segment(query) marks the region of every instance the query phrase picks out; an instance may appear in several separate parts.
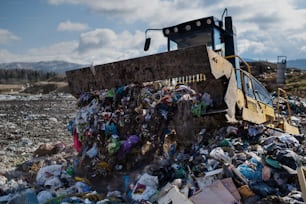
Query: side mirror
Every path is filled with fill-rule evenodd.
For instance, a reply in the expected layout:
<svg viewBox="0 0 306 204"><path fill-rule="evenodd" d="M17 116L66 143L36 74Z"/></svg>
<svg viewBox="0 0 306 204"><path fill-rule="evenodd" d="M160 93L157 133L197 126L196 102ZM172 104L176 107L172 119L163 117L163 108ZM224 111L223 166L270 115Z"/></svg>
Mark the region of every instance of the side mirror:
<svg viewBox="0 0 306 204"><path fill-rule="evenodd" d="M151 38L146 38L144 47L144 51L147 51L149 49L150 45Z"/></svg>

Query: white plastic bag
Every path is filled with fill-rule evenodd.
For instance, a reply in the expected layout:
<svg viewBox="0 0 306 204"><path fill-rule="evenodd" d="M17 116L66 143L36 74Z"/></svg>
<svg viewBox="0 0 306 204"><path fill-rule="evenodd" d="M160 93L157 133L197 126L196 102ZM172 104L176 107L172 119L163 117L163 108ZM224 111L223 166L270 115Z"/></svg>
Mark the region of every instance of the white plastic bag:
<svg viewBox="0 0 306 204"><path fill-rule="evenodd" d="M210 156L215 159L219 161L230 163L231 163L231 158L227 155L225 153L221 147L217 147L215 148L210 152Z"/></svg>
<svg viewBox="0 0 306 204"><path fill-rule="evenodd" d="M95 144L90 148L92 149L89 149L86 153L87 156L91 158L95 157L98 153L98 148L97 143L93 143Z"/></svg>
<svg viewBox="0 0 306 204"><path fill-rule="evenodd" d="M61 172L62 165L50 165L48 166L42 167L38 172L36 178L36 182L40 185L44 185L47 179L53 176L58 176L62 173Z"/></svg>
<svg viewBox="0 0 306 204"><path fill-rule="evenodd" d="M44 184L45 187L49 186L51 189L57 189L63 186L63 185L59 178L57 177L50 177L52 178L47 179Z"/></svg>
<svg viewBox="0 0 306 204"><path fill-rule="evenodd" d="M132 199L139 201L142 200L149 200L152 195L156 193L158 186L158 177L156 176L152 176L146 173L144 174L143 174L136 184L133 190L132 195ZM143 191L142 193L138 193L136 189L140 187L138 186L142 186L144 190Z"/></svg>
<svg viewBox="0 0 306 204"><path fill-rule="evenodd" d="M52 194L48 191L42 191L37 194L37 199L39 203L40 204L44 204L49 201L49 200L53 198Z"/></svg>

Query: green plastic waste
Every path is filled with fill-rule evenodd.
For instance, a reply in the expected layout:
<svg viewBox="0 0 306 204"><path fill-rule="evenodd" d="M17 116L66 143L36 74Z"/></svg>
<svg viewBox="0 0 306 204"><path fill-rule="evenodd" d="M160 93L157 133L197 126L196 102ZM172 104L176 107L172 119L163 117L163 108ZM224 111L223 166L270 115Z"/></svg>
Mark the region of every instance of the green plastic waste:
<svg viewBox="0 0 306 204"><path fill-rule="evenodd" d="M273 159L269 157L267 157L266 156L265 161L269 166L279 169L281 168L281 167L278 161Z"/></svg>
<svg viewBox="0 0 306 204"><path fill-rule="evenodd" d="M192 114L198 117L199 117L204 114L206 113L206 104L204 102L200 102L202 103L194 104L191 108L191 110Z"/></svg>
<svg viewBox="0 0 306 204"><path fill-rule="evenodd" d="M107 146L107 147L109 154L113 155L115 153L120 149L121 142L117 139L113 139L112 137L111 141Z"/></svg>
<svg viewBox="0 0 306 204"><path fill-rule="evenodd" d="M220 142L220 146L223 147L231 147L232 145L230 141L226 139L224 139L224 140Z"/></svg>
<svg viewBox="0 0 306 204"><path fill-rule="evenodd" d="M70 176L73 176L74 172L74 170L72 166L69 166L66 170L66 174Z"/></svg>
<svg viewBox="0 0 306 204"><path fill-rule="evenodd" d="M109 89L111 90L108 90L106 97L113 98L114 98L115 94L115 91L113 89Z"/></svg>

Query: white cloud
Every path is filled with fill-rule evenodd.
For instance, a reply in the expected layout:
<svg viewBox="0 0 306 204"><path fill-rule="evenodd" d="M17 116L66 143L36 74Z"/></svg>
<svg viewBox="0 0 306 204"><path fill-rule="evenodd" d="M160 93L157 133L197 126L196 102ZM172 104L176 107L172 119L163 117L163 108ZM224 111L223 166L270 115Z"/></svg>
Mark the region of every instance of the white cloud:
<svg viewBox="0 0 306 204"><path fill-rule="evenodd" d="M4 29L0 29L0 44L6 44L12 41L20 40L20 38L9 31Z"/></svg>
<svg viewBox="0 0 306 204"><path fill-rule="evenodd" d="M5 49L0 49L0 61L4 63L6 63L14 61L18 61L17 59L19 58L14 54Z"/></svg>
<svg viewBox="0 0 306 204"><path fill-rule="evenodd" d="M265 47L263 43L259 42L252 41L248 40L241 40L238 47L240 53L248 52L250 51L259 53L260 52L264 51L265 49Z"/></svg>
<svg viewBox="0 0 306 204"><path fill-rule="evenodd" d="M305 31L297 30L297 31L288 36L288 39L295 41L306 42L306 29Z"/></svg>
<svg viewBox="0 0 306 204"><path fill-rule="evenodd" d="M306 53L306 46L302 46L304 47L301 47L301 50L300 48L301 52Z"/></svg>
<svg viewBox="0 0 306 204"><path fill-rule="evenodd" d="M67 4L72 4L85 6L93 12L101 14L110 19L115 18L130 24L139 21L145 22L149 25L157 25L161 26L163 23L174 22L178 22L182 20L189 20L195 17L203 17L203 11L209 11L210 8L214 8L214 6L210 5L204 7L200 5L204 2L200 0L196 0L191 2L187 2L183 0L166 1L162 0L152 0L149 2L145 2L142 0L118 0L114 1L104 0L90 0L92 1L84 0L49 0L49 3L54 5Z"/></svg>
<svg viewBox="0 0 306 204"><path fill-rule="evenodd" d="M262 22L263 25L274 19L283 20L282 25L290 23L291 26L300 27L305 24L301 16L305 16L305 10L298 10L295 5L302 0L280 0L276 1L272 0L259 0L255 2L249 1L225 0L216 1L208 0L195 0L191 2L187 2L184 0L152 0L149 2L145 2L142 0L118 0L114 1L104 0L49 0L49 3L56 5L65 4L76 4L84 6L95 12L98 12L110 18L114 16L131 23L135 21L144 21L150 24L154 22L180 22L185 20L202 17L210 15L214 15L220 18L224 8L228 8L228 12L230 15L235 14L236 19L256 21L262 20L268 20L268 22ZM292 17L296 17L296 21L292 22Z"/></svg>
<svg viewBox="0 0 306 204"><path fill-rule="evenodd" d="M260 0L256 2L244 1L244 8L240 8L234 9L233 17L238 33L238 38L237 42L239 46L240 55L251 57L252 56L259 58L274 59L279 55L285 55L289 58L300 58L304 57L299 51L300 44L306 44L305 31L306 23L304 19L306 18L306 9L298 9L295 5L299 0L291 0L287 1L283 0L275 1L268 1ZM253 8L251 9L244 9L246 8Z"/></svg>
<svg viewBox="0 0 306 204"><path fill-rule="evenodd" d="M108 47L112 45L116 39L117 37L115 32L109 29L98 29L85 33L81 34L80 38L79 51L81 52L92 49L93 48L98 48L104 46L104 47Z"/></svg>
<svg viewBox="0 0 306 204"><path fill-rule="evenodd" d="M128 31L124 31L120 33L116 33L109 29L98 29L84 33L80 37L80 41L61 42L48 46L30 49L24 54L13 54L6 50L0 50L0 62L23 61L27 62L34 61L65 60L66 61L82 64L90 64L93 62L96 64L100 64L115 61L117 61L152 53L159 49L160 45L160 39L164 38L159 34L155 33L149 34L152 38L151 49L148 53L144 53L143 49L144 43L144 33L140 31L136 31L135 33L131 33Z"/></svg>
<svg viewBox="0 0 306 204"><path fill-rule="evenodd" d="M135 57L145 54L143 53L144 37L144 33L140 31L136 31L135 33L131 33L128 31L124 31L120 33L116 33L112 30L108 29L97 29L92 31L81 34L80 40L78 48L78 51L81 56L86 56L85 59L91 59L94 55L94 61L102 63L130 58L131 57ZM155 43L155 48L159 45Z"/></svg>
<svg viewBox="0 0 306 204"><path fill-rule="evenodd" d="M57 43L47 47L33 48L29 50L29 54L34 55L50 55L59 56L66 53L70 53L74 50L76 49L78 43L76 41L73 41L69 42L63 42Z"/></svg>
<svg viewBox="0 0 306 204"><path fill-rule="evenodd" d="M39 59L46 60L44 61L53 60L63 60L71 62L80 63L80 64L84 63L84 59L76 52L78 46L78 42L76 41L72 41L68 42L62 42L54 44L50 46L37 48L30 49L28 52L28 55L31 56L35 57L34 61L36 61Z"/></svg>
<svg viewBox="0 0 306 204"><path fill-rule="evenodd" d="M86 24L74 22L69 21L71 20L66 20L68 21L62 22L60 23L57 28L58 31L83 31L87 29L88 29L88 25Z"/></svg>
<svg viewBox="0 0 306 204"><path fill-rule="evenodd" d="M212 15L220 18L224 8L228 7L228 14L233 17L234 24L237 29L237 40L239 55L250 58L256 58L274 59L279 55L286 55L289 57L300 58L305 56L306 33L305 29L306 25L306 9L298 9L297 4L301 4L302 0L268 0L248 1L226 0L215 1L213 0L196 0L192 1L178 0L153 0L145 2L142 0L118 0L114 1L104 0L48 0L51 5L72 4L82 6L93 12L92 15L98 14L103 17L103 28L97 28L81 34L79 41L61 43L48 47L43 47L30 50L28 56L36 55L42 57L54 57L72 59L85 62L95 61L101 63L109 62L154 53L160 51L166 42L161 33L149 32L152 38L150 51L145 54L143 50L144 40L144 28L160 28L177 24L185 21ZM58 30L63 31L83 31L90 28L86 24L67 21L58 24ZM111 23L104 23L109 19Z"/></svg>
<svg viewBox="0 0 306 204"><path fill-rule="evenodd" d="M3 62L21 61L26 62L40 61L61 60L78 63L82 64L84 62L82 58L80 58L80 57L76 51L75 51L78 45L78 41L73 41L69 42L63 42L54 44L50 46L35 48L30 49L24 54L18 54L12 53L7 50L3 49L0 49L0 61Z"/></svg>
<svg viewBox="0 0 306 204"><path fill-rule="evenodd" d="M66 3L76 4L80 1L78 0L49 0L47 1L51 4L58 5Z"/></svg>

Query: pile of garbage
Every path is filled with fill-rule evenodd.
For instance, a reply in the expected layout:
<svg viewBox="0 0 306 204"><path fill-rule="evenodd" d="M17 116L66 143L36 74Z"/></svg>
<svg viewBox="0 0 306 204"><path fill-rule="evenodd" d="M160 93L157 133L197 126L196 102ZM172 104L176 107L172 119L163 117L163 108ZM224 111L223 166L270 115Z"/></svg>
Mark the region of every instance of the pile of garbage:
<svg viewBox="0 0 306 204"><path fill-rule="evenodd" d="M292 135L260 125L252 125L247 123L231 124L220 123L217 127L208 126L203 123L203 118L209 117L209 111L215 108L218 102L212 100L209 93L200 93L186 85L180 84L176 86L164 86L160 83L150 83L143 86L133 84L112 89L108 89L82 94L78 100L79 110L74 119L69 123L68 128L73 137L73 145L78 155L63 157L55 156L68 150L63 149L55 154L49 162L42 163L39 159L28 163L27 174L22 174L16 179L4 174L0 178L0 203L94 203L98 204L107 203L250 203L303 203L302 186L306 184L300 182L298 175L305 173L302 166L306 164L304 135ZM302 123L302 113L296 121Z"/></svg>

